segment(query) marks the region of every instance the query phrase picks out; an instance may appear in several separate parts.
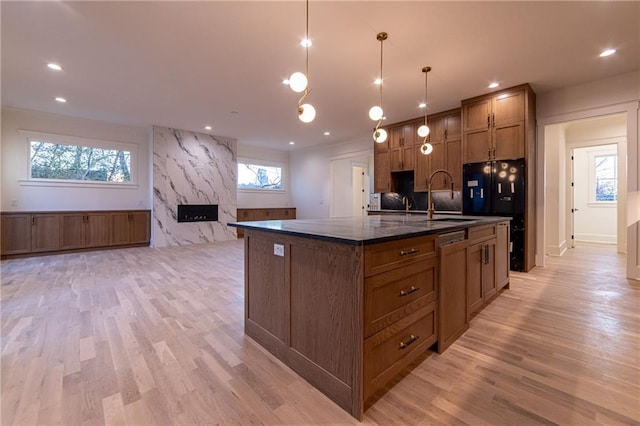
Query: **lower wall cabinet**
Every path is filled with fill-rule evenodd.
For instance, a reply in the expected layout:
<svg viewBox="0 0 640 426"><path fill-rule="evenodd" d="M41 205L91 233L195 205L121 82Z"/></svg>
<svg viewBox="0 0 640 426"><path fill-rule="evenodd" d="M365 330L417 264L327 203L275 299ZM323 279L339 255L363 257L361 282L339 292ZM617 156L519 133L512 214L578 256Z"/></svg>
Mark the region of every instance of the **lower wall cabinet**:
<svg viewBox="0 0 640 426"><path fill-rule="evenodd" d="M2 231L1 240L1 256L5 257L35 253L50 253L61 251L95 249L110 246L123 246L148 245L150 241L150 210L136 210L135 211L43 212L2 213L1 218Z"/></svg>
<svg viewBox="0 0 640 426"><path fill-rule="evenodd" d="M237 222L273 220L279 220L296 219L296 208L286 207L284 208L241 208L237 209ZM243 237L244 233L243 229L237 228L237 237L239 238Z"/></svg>

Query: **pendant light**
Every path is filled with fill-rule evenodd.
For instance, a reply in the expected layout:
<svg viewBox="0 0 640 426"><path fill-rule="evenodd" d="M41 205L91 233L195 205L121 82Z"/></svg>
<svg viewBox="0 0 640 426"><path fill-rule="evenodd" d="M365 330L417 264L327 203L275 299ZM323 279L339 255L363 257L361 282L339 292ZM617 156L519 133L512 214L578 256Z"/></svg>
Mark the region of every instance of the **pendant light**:
<svg viewBox="0 0 640 426"><path fill-rule="evenodd" d="M377 122L376 126L373 133L373 138L376 143L384 143L387 139L387 133L385 129L380 128L383 118L384 113L382 107L382 96L383 74L383 42L388 38L388 34L385 32L381 32L377 34L377 40L380 41L380 73L378 81L380 86L379 91L379 105L373 106L369 111L369 115L370 119Z"/></svg>
<svg viewBox="0 0 640 426"><path fill-rule="evenodd" d="M425 74L425 105L424 124L420 126L417 130L418 136L422 137L423 141L420 147L420 152L424 155L429 155L433 150L433 146L427 141L430 133L430 129L427 123L427 86L428 88L427 80L427 76L430 71L432 67L426 66L421 69Z"/></svg>
<svg viewBox="0 0 640 426"><path fill-rule="evenodd" d="M311 91L308 87L309 77L309 47L311 44L309 37L309 1L307 0L306 3L306 23L305 38L301 44L305 47L306 58L305 67L305 73L299 72L294 72L289 79L289 85L292 90L297 93L304 92L298 103L298 118L305 123L309 123L313 121L316 115L315 107L308 103L303 103L304 101Z"/></svg>

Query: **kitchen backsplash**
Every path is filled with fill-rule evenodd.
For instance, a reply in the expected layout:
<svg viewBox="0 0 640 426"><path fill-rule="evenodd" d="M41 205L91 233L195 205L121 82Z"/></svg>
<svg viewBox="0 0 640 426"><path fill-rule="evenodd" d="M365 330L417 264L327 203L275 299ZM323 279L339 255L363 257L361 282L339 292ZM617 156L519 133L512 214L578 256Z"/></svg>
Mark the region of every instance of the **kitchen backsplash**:
<svg viewBox="0 0 640 426"><path fill-rule="evenodd" d="M405 208L403 201L403 197L408 197L410 201L410 210L428 210L428 193L424 192L413 192L399 193L392 192L379 194L380 206L379 208L383 210L404 210ZM462 212L462 200L460 191L454 191L454 198L451 199L451 191L434 191L432 197L436 211L451 211ZM369 207L374 211L376 207Z"/></svg>

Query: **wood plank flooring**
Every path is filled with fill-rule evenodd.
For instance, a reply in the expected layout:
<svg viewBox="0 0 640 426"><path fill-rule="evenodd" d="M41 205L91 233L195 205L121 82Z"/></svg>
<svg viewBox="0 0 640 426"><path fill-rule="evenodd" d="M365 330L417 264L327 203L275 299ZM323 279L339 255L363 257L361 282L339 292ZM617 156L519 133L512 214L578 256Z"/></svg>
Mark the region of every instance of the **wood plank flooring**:
<svg viewBox="0 0 640 426"><path fill-rule="evenodd" d="M1 264L1 425L163 424L358 424L350 416L243 334L243 246L241 241L157 249L139 248L5 260ZM364 424L522 425L537 424L589 425L594 424L640 424L640 284L624 279L624 258L611 248L577 247L560 258L547 258L548 265L526 274L512 273L511 287L472 320L470 329L442 355L430 353L402 375L365 415Z"/></svg>

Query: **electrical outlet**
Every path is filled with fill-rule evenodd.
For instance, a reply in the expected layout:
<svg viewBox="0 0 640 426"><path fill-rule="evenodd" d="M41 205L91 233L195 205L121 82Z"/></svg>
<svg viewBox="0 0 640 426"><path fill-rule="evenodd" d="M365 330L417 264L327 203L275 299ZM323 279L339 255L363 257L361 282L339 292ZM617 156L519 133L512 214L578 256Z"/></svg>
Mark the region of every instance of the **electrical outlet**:
<svg viewBox="0 0 640 426"><path fill-rule="evenodd" d="M12 199L11 202L11 206L16 207L18 204L18 200L16 199Z"/></svg>
<svg viewBox="0 0 640 426"><path fill-rule="evenodd" d="M284 257L284 245L280 244L274 244L274 255Z"/></svg>

